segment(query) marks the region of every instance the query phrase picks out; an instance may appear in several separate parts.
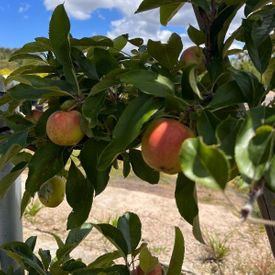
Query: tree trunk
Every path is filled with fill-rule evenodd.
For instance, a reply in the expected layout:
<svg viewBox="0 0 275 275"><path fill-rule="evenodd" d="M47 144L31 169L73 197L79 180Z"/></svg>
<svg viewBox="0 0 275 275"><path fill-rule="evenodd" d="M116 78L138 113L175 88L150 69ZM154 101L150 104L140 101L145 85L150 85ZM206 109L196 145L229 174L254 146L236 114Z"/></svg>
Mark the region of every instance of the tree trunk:
<svg viewBox="0 0 275 275"><path fill-rule="evenodd" d="M262 194L258 199L258 204L263 218L269 220L275 221L275 193L270 191L266 188L264 188L263 196ZM275 226L271 226L267 225L265 226L273 255L275 259Z"/></svg>

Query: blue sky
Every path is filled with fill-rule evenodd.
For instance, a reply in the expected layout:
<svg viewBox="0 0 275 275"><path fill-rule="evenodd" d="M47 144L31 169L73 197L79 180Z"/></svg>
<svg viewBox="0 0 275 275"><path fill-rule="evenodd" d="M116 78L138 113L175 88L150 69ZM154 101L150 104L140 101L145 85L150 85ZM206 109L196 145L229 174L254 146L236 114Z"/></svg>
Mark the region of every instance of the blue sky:
<svg viewBox="0 0 275 275"><path fill-rule="evenodd" d="M31 41L38 36L48 36L48 26L52 11L47 9L41 0L35 0L27 2L23 2L19 0L10 0L8 1L0 0L0 47L11 47L9 48L21 47L26 43ZM77 37L90 36L97 33L100 34L107 34L110 28L110 22L122 18L119 10L98 9L98 10L94 12L93 16L84 20L77 19L71 16L71 32Z"/></svg>
<svg viewBox="0 0 275 275"><path fill-rule="evenodd" d="M92 36L97 34L106 35L112 38L125 33L129 33L130 37L137 37L150 38L154 40L159 40L166 41L174 31L181 35L185 47L189 46L190 42L187 37L186 32L187 27L191 24L196 26L195 18L190 5L186 4L169 24L169 27L162 27L159 22L159 11L155 10L135 15L134 13L142 0L7 0L0 0L0 47L5 47L16 48L21 47L26 43L32 41L35 37L42 36L48 36L48 28L49 22L52 12L56 5L65 2L65 7L71 19L71 32L74 37Z"/></svg>

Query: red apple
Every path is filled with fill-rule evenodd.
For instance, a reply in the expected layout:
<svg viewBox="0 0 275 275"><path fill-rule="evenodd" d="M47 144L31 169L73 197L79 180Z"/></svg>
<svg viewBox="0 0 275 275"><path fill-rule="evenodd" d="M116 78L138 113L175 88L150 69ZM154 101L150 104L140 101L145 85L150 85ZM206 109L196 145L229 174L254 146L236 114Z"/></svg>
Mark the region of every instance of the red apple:
<svg viewBox="0 0 275 275"><path fill-rule="evenodd" d="M57 111L50 115L47 121L46 127L46 131L49 138L52 142L58 145L65 146L70 146L75 145L80 142L84 135L84 134L80 127L81 115L77 110L67 111Z"/></svg>
<svg viewBox="0 0 275 275"><path fill-rule="evenodd" d="M161 275L163 274L161 265L159 262L154 268L153 270L147 273L146 273L142 270L140 266L136 266L138 267L133 271L133 275Z"/></svg>
<svg viewBox="0 0 275 275"><path fill-rule="evenodd" d="M34 123L37 123L40 119L43 114L43 111L42 111L35 109L33 111L32 109L31 115L27 115L26 118L27 119Z"/></svg>
<svg viewBox="0 0 275 275"><path fill-rule="evenodd" d="M193 132L187 127L178 121L173 119L167 118L162 118L152 122L146 130L142 138L141 150L144 161L152 168L158 171L161 171L170 174L175 174L180 172L181 170L179 154L181 146L184 140L188 138L193 137Z"/></svg>
<svg viewBox="0 0 275 275"><path fill-rule="evenodd" d="M197 46L192 46L188 48L182 53L182 54L180 58L185 65L189 65L193 64L197 65L197 69L199 73L202 73L205 69L205 58L203 52L201 48Z"/></svg>

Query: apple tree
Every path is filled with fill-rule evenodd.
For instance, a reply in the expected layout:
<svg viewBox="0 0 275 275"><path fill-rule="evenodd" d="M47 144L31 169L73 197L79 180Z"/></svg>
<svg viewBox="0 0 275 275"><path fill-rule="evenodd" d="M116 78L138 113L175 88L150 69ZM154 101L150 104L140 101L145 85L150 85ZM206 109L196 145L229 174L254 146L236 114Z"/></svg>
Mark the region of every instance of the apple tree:
<svg viewBox="0 0 275 275"><path fill-rule="evenodd" d="M176 150L176 161L179 168L175 185L175 199L180 214L193 228L193 234L198 241L204 242L200 227L196 185L200 184L212 188L225 189L228 182L238 176L251 187L250 203L254 203L264 188L275 191L274 125L275 121L274 102L263 104L267 94L274 88L274 47L275 5L269 1L239 0L177 0L143 0L136 12L160 9L160 23L165 26L188 3L192 5L199 27L190 25L187 32L194 45L183 53L183 44L180 36L174 32L166 43L149 39L146 44L142 38L130 38L127 33L113 39L103 36L86 37L79 39L74 38L70 32L70 22L63 5L57 6L52 15L49 28L49 37L38 37L13 53L10 60L32 60L11 73L7 78L2 80L6 87L15 82L0 99L1 106L8 106L0 114L7 127L1 132L0 167L10 162L14 164L10 172L0 180L0 195L3 196L13 182L27 168L28 173L21 205L22 215L31 200L49 180L57 177L66 182L65 197L72 210L67 219L68 236L65 241L54 235L59 246L54 260L46 249L39 249L39 257L33 253L36 238L32 237L24 243L14 242L1 247L17 260L32 274L145 274L155 269L156 275L159 263L141 240L141 222L136 214L128 212L120 216L117 227L107 224L92 224L87 221L95 197L101 194L109 183L111 170L121 163L123 175L126 179L131 171L139 178L149 184L158 184L162 169L161 159L157 166L152 165L145 159L140 145L146 131L156 120L173 121L181 124L193 134L182 137L179 147L167 142L156 150ZM70 252L93 230L99 230L114 246L114 251L109 252L87 265L80 260L71 259ZM170 263L163 272L173 275L180 274L184 256L184 240L180 229L175 226L175 243ZM230 56L246 51L257 71L257 75L234 67ZM228 29L237 12L244 7L244 18L236 30L229 36ZM251 214L249 205L240 212L245 220ZM34 115L33 104L38 104L41 108L39 115ZM242 49L232 49L233 41L240 41ZM126 45L132 45L131 54L123 51ZM169 130L170 141L177 134ZM118 258L124 259L124 264L116 264ZM160 130L158 138L163 137Z"/></svg>

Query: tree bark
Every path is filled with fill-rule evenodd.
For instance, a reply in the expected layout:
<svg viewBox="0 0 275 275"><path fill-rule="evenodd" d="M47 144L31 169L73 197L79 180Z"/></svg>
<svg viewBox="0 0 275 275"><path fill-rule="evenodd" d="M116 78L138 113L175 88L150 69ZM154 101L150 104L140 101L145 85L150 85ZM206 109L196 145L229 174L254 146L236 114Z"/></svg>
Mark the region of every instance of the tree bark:
<svg viewBox="0 0 275 275"><path fill-rule="evenodd" d="M269 220L275 221L275 193L266 188L264 188L263 196L262 194L258 199L258 204L263 218ZM270 243L271 249L274 257L275 259L275 226L271 226L267 225L265 226L266 232Z"/></svg>

